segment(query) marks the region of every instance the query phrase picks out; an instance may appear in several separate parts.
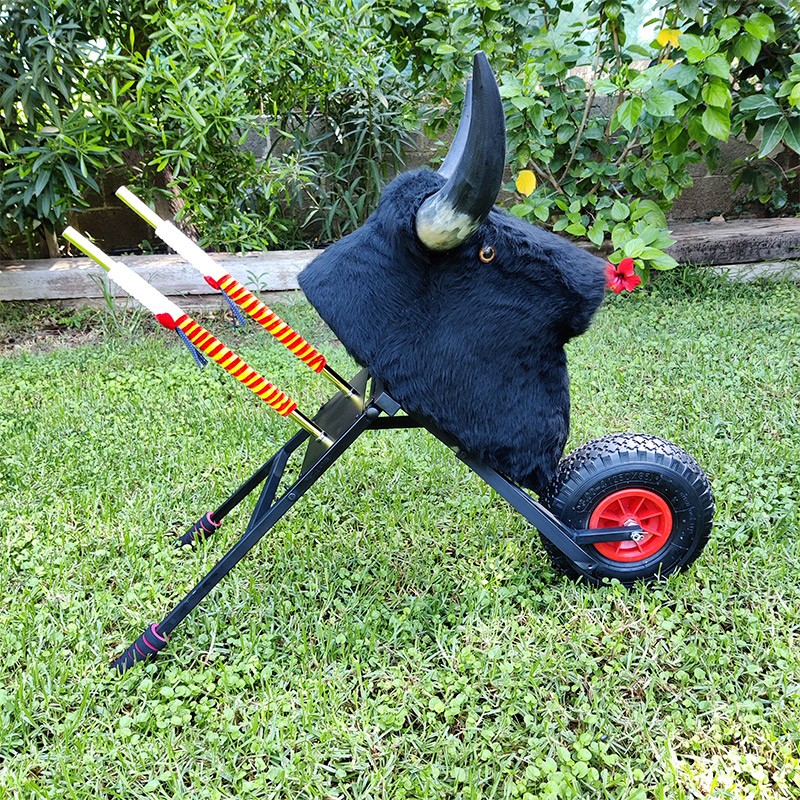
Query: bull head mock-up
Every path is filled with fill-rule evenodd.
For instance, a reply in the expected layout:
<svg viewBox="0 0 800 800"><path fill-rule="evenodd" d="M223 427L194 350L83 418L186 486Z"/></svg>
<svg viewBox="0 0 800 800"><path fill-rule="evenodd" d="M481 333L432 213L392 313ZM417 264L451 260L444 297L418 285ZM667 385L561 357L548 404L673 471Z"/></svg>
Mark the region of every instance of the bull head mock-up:
<svg viewBox="0 0 800 800"><path fill-rule="evenodd" d="M356 361L369 368L407 412L448 435L468 453L521 484L542 493L564 449L569 427L569 382L564 344L571 338L586 331L604 293L604 262L568 241L503 212L494 205L502 181L505 159L505 125L498 87L484 54L475 56L473 76L453 145L438 173L422 169L402 174L387 186L377 208L363 226L324 251L300 274L300 284L309 300Z"/></svg>

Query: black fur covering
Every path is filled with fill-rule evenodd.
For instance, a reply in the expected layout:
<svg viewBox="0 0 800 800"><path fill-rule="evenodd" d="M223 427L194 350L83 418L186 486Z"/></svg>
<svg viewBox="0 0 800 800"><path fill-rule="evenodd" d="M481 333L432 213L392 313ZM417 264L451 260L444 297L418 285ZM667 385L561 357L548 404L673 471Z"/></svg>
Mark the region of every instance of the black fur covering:
<svg viewBox="0 0 800 800"><path fill-rule="evenodd" d="M451 435L467 453L541 495L563 452L569 428L569 384L564 343L587 329L604 293L603 261L563 239L494 208L473 237L447 254L428 251L417 239L413 218L423 200L444 185L442 176L427 170L404 173L387 186L377 209L362 227L327 249L305 268L298 280L307 297L356 361L384 382L389 393L412 415ZM478 259L481 248L492 247L497 255L489 264Z"/></svg>

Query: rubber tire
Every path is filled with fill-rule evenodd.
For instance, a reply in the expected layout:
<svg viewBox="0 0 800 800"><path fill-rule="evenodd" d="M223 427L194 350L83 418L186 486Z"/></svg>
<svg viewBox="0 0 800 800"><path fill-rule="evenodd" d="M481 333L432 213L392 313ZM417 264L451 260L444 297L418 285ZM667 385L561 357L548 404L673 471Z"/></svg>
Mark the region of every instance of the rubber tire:
<svg viewBox="0 0 800 800"><path fill-rule="evenodd" d="M616 579L625 585L666 579L670 575L687 567L695 561L707 543L713 523L714 499L708 479L695 460L678 446L655 436L633 433L616 433L586 443L562 459L540 502L566 524L576 529L586 529L593 511L604 498L621 489L637 488L652 491L665 500L673 514L673 526L666 544L657 552L641 561L625 562L611 560L590 546L600 565L592 574L581 573L569 559L545 537L540 537L555 569L573 578L582 577L597 585L606 579Z"/></svg>

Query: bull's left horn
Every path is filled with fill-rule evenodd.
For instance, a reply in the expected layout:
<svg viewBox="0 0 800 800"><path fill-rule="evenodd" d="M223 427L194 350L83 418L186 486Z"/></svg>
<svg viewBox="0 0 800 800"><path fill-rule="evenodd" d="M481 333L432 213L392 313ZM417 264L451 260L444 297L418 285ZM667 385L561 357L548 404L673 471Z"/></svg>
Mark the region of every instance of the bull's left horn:
<svg viewBox="0 0 800 800"><path fill-rule="evenodd" d="M478 229L494 204L502 181L505 162L505 129L503 109L496 81L483 52L478 52L474 58L471 107L463 112L468 118L469 127L464 137L461 124L450 152L445 160L447 183L436 193L425 200L417 213L415 224L418 237L427 248L437 251L447 251L462 243Z"/></svg>

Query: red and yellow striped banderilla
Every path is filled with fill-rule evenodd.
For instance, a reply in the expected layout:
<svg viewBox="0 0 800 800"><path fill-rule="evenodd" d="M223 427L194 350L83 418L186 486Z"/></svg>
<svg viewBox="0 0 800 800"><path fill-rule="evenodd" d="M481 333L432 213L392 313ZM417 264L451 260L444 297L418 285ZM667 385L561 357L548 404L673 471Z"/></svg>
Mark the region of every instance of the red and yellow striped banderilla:
<svg viewBox="0 0 800 800"><path fill-rule="evenodd" d="M147 308L165 328L181 332L192 345L219 365L282 416L289 417L321 442L329 446L333 442L322 429L298 410L296 402L268 381L211 333L193 319L174 303L125 265L112 259L77 231L70 227L64 230L64 237L106 270L110 279Z"/></svg>
<svg viewBox="0 0 800 800"><path fill-rule="evenodd" d="M212 288L223 292L235 303L296 356L314 371L321 374L333 383L340 391L356 400L360 399L356 390L327 364L325 356L318 351L267 306L255 296L174 225L161 217L125 186L121 186L116 192L117 196L154 228L156 235L201 273Z"/></svg>

